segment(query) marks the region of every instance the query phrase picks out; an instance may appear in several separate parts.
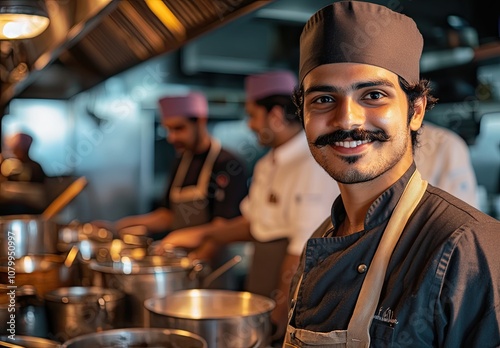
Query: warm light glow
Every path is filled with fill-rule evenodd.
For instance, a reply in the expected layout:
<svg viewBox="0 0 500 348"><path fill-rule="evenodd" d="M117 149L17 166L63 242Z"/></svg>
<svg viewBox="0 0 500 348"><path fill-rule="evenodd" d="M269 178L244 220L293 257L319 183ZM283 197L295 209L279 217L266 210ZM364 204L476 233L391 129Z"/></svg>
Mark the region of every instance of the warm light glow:
<svg viewBox="0 0 500 348"><path fill-rule="evenodd" d="M44 31L45 31L49 24L49 18L35 15L3 13L0 16L0 39L26 39L35 37L39 35Z"/></svg>
<svg viewBox="0 0 500 348"><path fill-rule="evenodd" d="M132 263L130 258L128 257L122 257L121 260L122 266L122 270L124 274L131 274L132 272Z"/></svg>
<svg viewBox="0 0 500 348"><path fill-rule="evenodd" d="M182 23L181 23L163 1L153 0L145 0L149 8L168 29L171 30L174 35L179 40L184 40L186 36L186 30Z"/></svg>
<svg viewBox="0 0 500 348"><path fill-rule="evenodd" d="M24 272L27 273L32 273L34 270L34 265L33 261L30 256L25 256L23 260L23 264Z"/></svg>

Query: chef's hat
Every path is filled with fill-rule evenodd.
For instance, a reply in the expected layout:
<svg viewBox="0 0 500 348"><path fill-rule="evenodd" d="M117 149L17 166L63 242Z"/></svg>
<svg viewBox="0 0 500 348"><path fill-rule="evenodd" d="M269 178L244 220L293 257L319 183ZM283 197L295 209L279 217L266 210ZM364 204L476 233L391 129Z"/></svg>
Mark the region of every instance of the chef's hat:
<svg viewBox="0 0 500 348"><path fill-rule="evenodd" d="M165 96L158 101L162 119L171 117L182 116L187 117L208 118L208 103L204 95L198 92L191 92L186 95L178 96Z"/></svg>
<svg viewBox="0 0 500 348"><path fill-rule="evenodd" d="M275 95L292 95L295 87L297 86L297 81L296 77L292 72L283 70L284 71L276 71L270 72L247 76L245 80L245 85L246 99L254 101Z"/></svg>
<svg viewBox="0 0 500 348"><path fill-rule="evenodd" d="M358 1L340 1L327 6L321 9L312 16L305 25L300 38L300 53L299 80L301 84L305 76L312 70L318 66L326 64L347 62L367 64L376 66L389 70L413 84L419 82L419 62L423 46L423 39L414 21L410 18L383 6L371 3Z"/></svg>

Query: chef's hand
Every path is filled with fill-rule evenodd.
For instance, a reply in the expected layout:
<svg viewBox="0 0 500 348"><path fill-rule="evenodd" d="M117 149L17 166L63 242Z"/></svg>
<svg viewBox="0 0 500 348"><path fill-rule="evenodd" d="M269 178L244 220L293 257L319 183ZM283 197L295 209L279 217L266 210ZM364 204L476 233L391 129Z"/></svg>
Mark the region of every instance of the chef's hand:
<svg viewBox="0 0 500 348"><path fill-rule="evenodd" d="M162 239L155 250L155 253L161 254L165 251L176 247L180 247L188 249L194 249L198 247L203 243L206 238L206 231L201 227L196 226L192 227L180 229L170 232L166 237Z"/></svg>
<svg viewBox="0 0 500 348"><path fill-rule="evenodd" d="M92 225L98 228L103 228L112 231L115 229L114 223L110 221L104 220L95 220L90 222Z"/></svg>
<svg viewBox="0 0 500 348"><path fill-rule="evenodd" d="M117 237L117 232L114 223L110 221L104 220L95 220L88 223L92 228L92 232L91 233L92 235L96 235L99 237L103 237L103 235L100 231L104 230L107 231L106 236L106 238L110 238L113 239Z"/></svg>

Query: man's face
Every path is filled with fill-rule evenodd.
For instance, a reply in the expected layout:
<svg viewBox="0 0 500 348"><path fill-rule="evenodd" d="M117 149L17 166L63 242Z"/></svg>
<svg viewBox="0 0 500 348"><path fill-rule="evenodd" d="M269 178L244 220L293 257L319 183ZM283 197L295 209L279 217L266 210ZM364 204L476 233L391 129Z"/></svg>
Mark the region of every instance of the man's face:
<svg viewBox="0 0 500 348"><path fill-rule="evenodd" d="M167 141L174 146L175 150L179 153L183 153L185 151L194 151L199 141L199 122L193 122L187 118L182 116L177 117L170 117L162 121L162 123L165 128L167 132Z"/></svg>
<svg viewBox="0 0 500 348"><path fill-rule="evenodd" d="M260 145L265 146L272 146L274 139L274 133L270 127L268 117L268 113L265 107L257 104L255 102L247 101L245 106L248 117L247 125L257 136Z"/></svg>
<svg viewBox="0 0 500 348"><path fill-rule="evenodd" d="M405 172L412 160L412 153L410 131L420 129L421 119L417 117L408 124L408 103L406 95L399 84L397 75L385 69L365 64L343 63L320 65L307 74L303 82L304 94L304 126L312 154L318 163L338 182L349 184L370 181L385 173L393 174L397 178Z"/></svg>

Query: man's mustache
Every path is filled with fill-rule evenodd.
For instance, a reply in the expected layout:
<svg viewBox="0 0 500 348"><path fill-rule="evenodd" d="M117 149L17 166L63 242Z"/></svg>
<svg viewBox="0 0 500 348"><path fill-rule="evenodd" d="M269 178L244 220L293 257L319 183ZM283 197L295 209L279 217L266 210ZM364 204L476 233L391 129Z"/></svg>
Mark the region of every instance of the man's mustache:
<svg viewBox="0 0 500 348"><path fill-rule="evenodd" d="M328 145L332 145L336 142L341 142L347 139L351 139L353 141L367 141L376 141L385 142L389 140L390 136L382 130L373 131L369 131L361 129L355 129L347 131L343 130L338 130L331 133L319 136L313 144L317 147L323 147Z"/></svg>

